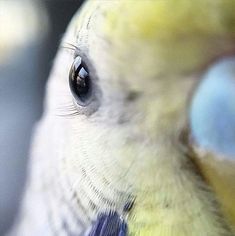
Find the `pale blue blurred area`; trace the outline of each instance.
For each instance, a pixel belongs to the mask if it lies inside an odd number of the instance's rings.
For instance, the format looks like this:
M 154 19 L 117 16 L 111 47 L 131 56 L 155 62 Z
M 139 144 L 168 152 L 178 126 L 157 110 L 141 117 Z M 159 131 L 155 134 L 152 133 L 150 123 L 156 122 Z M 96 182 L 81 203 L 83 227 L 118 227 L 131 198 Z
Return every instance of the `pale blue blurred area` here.
M 28 150 L 33 123 L 40 117 L 42 105 L 42 101 L 37 98 L 44 96 L 43 95 L 42 81 L 37 76 L 41 74 L 39 61 L 40 53 L 40 45 L 34 44 L 18 51 L 11 60 L 7 64 L 0 66 L 0 124 L 0 148 L 1 152 L 0 165 L 0 187 L 1 191 L 0 198 L 0 211 L 1 227 L 4 228 L 11 221 L 19 202 L 19 197 L 24 183 L 26 172 L 26 163 L 28 156 Z
M 42 113 L 45 85 L 59 42 L 68 23 L 76 10 L 80 7 L 81 1 L 77 0 L 62 0 L 58 1 L 54 0 L 40 0 L 45 7 L 46 13 L 48 13 L 51 27 L 46 35 L 37 40 L 30 42 L 23 46 L 14 50 L 10 57 L 5 61 L 0 63 L 0 235 L 4 235 L 11 225 L 18 209 L 22 195 L 25 181 L 30 142 L 34 125 L 40 118 Z M 9 1 L 7 0 L 0 0 L 1 1 Z
M 194 96 L 191 108 L 191 126 L 193 137 L 199 146 L 205 149 L 219 154 L 226 155 L 231 158 L 235 156 L 235 58 L 228 58 L 222 60 L 211 67 L 205 75 Z

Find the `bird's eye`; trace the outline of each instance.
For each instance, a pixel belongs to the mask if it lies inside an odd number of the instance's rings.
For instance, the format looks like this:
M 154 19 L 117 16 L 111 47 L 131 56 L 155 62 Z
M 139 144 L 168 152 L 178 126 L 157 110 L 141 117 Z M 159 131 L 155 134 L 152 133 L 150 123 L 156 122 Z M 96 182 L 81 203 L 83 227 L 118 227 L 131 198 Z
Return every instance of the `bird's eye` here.
M 78 105 L 84 106 L 88 105 L 90 100 L 91 94 L 91 84 L 89 72 L 88 68 L 84 62 L 82 61 L 81 57 L 77 56 L 74 60 L 74 61 L 70 70 L 69 79 L 69 83 L 70 89 Z
M 216 63 L 208 70 L 193 97 L 190 114 L 190 121 L 193 138 L 199 146 L 207 150 L 220 154 L 235 158 L 235 58 L 228 58 Z

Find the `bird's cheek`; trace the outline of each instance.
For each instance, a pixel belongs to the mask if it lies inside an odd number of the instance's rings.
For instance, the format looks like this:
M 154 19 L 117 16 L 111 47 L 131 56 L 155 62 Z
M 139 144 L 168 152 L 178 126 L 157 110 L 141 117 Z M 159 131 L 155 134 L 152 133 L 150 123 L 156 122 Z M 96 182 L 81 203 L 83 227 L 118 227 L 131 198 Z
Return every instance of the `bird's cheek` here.
M 163 141 L 165 143 L 171 143 L 176 136 L 179 130 L 184 126 L 185 120 L 185 116 L 186 112 L 185 111 L 186 103 L 184 100 L 183 96 L 179 96 L 175 94 L 175 98 L 172 98 L 171 95 L 154 98 L 148 100 L 144 102 L 140 105 L 138 109 L 140 114 L 139 119 L 137 124 L 140 135 L 149 141 L 154 143 L 158 143 Z

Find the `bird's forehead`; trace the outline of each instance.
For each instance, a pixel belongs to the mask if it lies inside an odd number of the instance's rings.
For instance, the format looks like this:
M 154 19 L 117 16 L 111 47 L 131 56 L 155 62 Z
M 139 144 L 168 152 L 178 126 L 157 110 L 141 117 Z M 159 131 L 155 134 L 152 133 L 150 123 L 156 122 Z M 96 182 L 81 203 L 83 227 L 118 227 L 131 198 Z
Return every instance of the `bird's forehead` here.
M 106 38 L 115 45 L 121 45 L 116 47 L 118 51 L 125 51 L 123 47 L 126 47 L 126 51 L 134 49 L 135 44 L 145 48 L 144 51 L 148 51 L 147 47 L 151 48 L 152 55 L 155 55 L 156 60 L 160 61 L 158 65 L 164 70 L 164 63 L 174 71 L 179 69 L 188 71 L 198 69 L 212 59 L 230 51 L 234 51 L 235 23 L 235 16 L 233 13 L 235 10 L 235 1 L 227 0 L 203 0 L 195 1 L 181 0 L 177 1 L 173 0 L 145 1 L 125 1 L 119 0 L 114 7 L 108 9 L 106 18 L 104 22 L 104 30 Z
M 218 36 L 222 34 L 229 34 L 234 36 L 235 32 L 235 17 L 234 13 L 235 9 L 235 2 L 230 0 L 200 0 L 196 1 L 180 0 L 166 0 L 150 1 L 152 0 L 142 1 L 120 0 L 108 10 L 106 22 L 110 31 L 110 36 L 117 34 L 120 37 L 128 37 L 132 35 L 136 37 L 136 38 L 149 39 L 163 38 L 165 40 L 174 40 L 175 37 L 184 34 L 184 36 L 202 34 L 207 35 L 212 34 Z

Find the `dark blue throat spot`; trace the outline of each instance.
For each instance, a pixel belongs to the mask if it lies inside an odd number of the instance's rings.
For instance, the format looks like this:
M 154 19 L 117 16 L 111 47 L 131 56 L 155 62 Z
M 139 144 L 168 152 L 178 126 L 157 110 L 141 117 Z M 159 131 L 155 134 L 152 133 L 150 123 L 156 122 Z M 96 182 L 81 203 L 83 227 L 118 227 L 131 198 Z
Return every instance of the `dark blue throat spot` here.
M 127 236 L 128 229 L 127 226 L 126 222 L 123 220 L 117 212 L 111 212 L 107 213 L 103 213 L 98 216 L 96 221 L 94 222 L 90 231 L 87 235 L 90 236 Z

